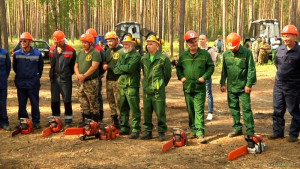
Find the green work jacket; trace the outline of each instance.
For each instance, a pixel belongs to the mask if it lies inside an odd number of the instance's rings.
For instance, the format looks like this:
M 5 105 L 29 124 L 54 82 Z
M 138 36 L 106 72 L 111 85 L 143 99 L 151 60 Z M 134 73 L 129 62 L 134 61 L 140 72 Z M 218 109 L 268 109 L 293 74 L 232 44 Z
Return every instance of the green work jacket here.
M 177 66 L 176 67 L 178 79 L 181 80 L 185 76 L 186 80 L 183 84 L 183 90 L 188 93 L 204 91 L 206 87 L 206 83 L 202 83 L 197 80 L 201 77 L 202 77 L 206 80 L 210 79 L 214 71 L 214 64 L 212 60 L 211 55 L 205 50 L 198 48 L 198 51 L 194 54 L 196 55 L 192 56 L 189 49 L 185 51 L 180 55 Z
M 253 58 L 252 52 L 246 48 L 242 46 L 241 45 L 236 53 L 234 53 L 230 50 L 225 51 L 223 55 L 223 64 L 220 82 L 221 86 L 225 86 L 225 82 L 227 78 L 227 90 L 233 92 L 244 92 L 245 85 L 246 86 L 251 88 L 253 84 L 254 85 L 255 85 L 257 80 L 256 77 L 256 73 L 255 64 Z

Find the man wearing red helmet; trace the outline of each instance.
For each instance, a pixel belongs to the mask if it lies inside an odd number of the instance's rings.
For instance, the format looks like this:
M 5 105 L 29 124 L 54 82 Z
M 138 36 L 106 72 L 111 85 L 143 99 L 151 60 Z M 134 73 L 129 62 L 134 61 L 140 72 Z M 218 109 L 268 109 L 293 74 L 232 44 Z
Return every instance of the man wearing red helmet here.
M 205 81 L 211 78 L 214 71 L 214 63 L 209 53 L 205 50 L 198 48 L 198 34 L 194 31 L 189 31 L 185 34 L 184 38 L 189 48 L 189 49 L 183 52 L 180 56 L 176 67 L 178 79 L 183 83 L 183 88 L 189 116 L 189 126 L 192 131 L 192 137 L 198 137 L 197 143 L 207 143 L 207 141 L 204 137 L 205 132 L 204 113 L 204 109 L 206 94 L 206 85 Z
M 297 142 L 300 130 L 300 112 L 299 108 L 300 98 L 300 47 L 296 41 L 298 34 L 297 28 L 293 25 L 286 25 L 283 29 L 281 34 L 284 44 L 277 48 L 275 56 L 275 65 L 277 69 L 274 88 L 273 93 L 273 105 L 274 109 L 273 116 L 273 134 L 267 138 L 272 139 L 284 138 L 284 133 L 285 123 L 284 116 L 287 108 L 292 117 L 289 133 L 288 142 Z
M 77 58 L 76 58 L 74 70 L 78 80 L 78 96 L 81 108 L 82 118 L 82 122 L 79 123 L 79 127 L 85 126 L 85 118 L 92 119 L 95 121 L 99 121 L 99 115 L 100 105 L 98 99 L 98 94 L 99 82 L 98 78 L 99 74 L 99 65 L 102 60 L 99 52 L 95 50 L 93 46 L 94 42 L 94 37 L 89 34 L 84 34 L 79 38 L 82 43 L 82 50 L 78 54 Z
M 60 96 L 61 94 L 64 103 L 65 111 L 65 126 L 70 127 L 72 123 L 73 116 L 72 105 L 72 76 L 74 73 L 74 68 L 76 56 L 76 52 L 73 47 L 65 43 L 65 35 L 62 31 L 58 30 L 53 33 L 53 39 L 54 45 L 51 46 L 49 50 L 50 63 L 51 67 L 49 73 L 51 85 L 51 104 L 52 116 L 56 116 L 60 117 L 61 112 L 60 107 Z
M 228 50 L 224 52 L 223 57 L 223 63 L 220 83 L 221 85 L 221 92 L 225 92 L 226 90 L 225 82 L 227 78 L 227 98 L 230 111 L 233 117 L 233 125 L 234 131 L 228 134 L 229 137 L 233 137 L 238 136 L 243 134 L 242 129 L 242 125 L 240 122 L 240 112 L 239 99 L 242 103 L 243 117 L 246 128 L 246 134 L 250 136 L 254 135 L 254 123 L 253 114 L 251 109 L 251 105 L 250 96 L 252 86 L 256 84 L 256 73 L 255 64 L 253 58 L 252 52 L 246 48 L 240 45 L 241 38 L 238 34 L 234 33 L 230 33 L 226 39 L 226 46 Z
M 15 51 L 13 55 L 13 69 L 15 73 L 15 85 L 17 89 L 18 103 L 19 103 L 18 118 L 29 118 L 28 113 L 26 109 L 27 102 L 29 97 L 31 105 L 32 123 L 33 121 L 34 128 L 38 129 L 42 127 L 40 127 L 40 118 L 39 101 L 40 79 L 42 75 L 44 65 L 43 58 L 41 54 L 38 50 L 34 49 L 30 46 L 33 40 L 33 38 L 29 32 L 25 32 L 21 34 L 20 39 L 21 45 L 21 49 Z

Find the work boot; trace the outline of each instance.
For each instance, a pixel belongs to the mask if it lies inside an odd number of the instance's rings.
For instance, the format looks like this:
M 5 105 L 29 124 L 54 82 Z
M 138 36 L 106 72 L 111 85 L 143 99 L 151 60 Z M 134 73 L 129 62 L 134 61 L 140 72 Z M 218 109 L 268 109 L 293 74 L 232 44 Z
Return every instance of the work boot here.
M 199 136 L 197 138 L 197 143 L 204 144 L 208 143 L 207 142 L 207 141 L 204 137 L 203 135 Z
M 138 139 L 139 137 L 139 133 L 134 132 L 133 131 L 129 137 L 129 139 Z
M 145 131 L 144 135 L 139 139 L 143 140 L 148 140 L 152 139 L 152 131 Z
M 118 117 L 118 115 L 111 115 L 112 122 L 114 126 L 118 129 L 120 129 L 120 125 Z
M 40 124 L 35 124 L 32 126 L 36 129 L 41 129 L 41 128 Z
M 78 125 L 78 127 L 84 127 L 85 125 L 85 123 L 86 115 L 82 113 L 82 120 Z
M 297 142 L 298 140 L 298 138 L 290 135 L 288 139 L 288 142 Z
M 234 131 L 230 133 L 229 132 L 228 137 L 230 137 L 230 138 L 238 136 L 243 135 L 243 132 L 241 131 Z
M 159 141 L 164 141 L 165 139 L 165 133 L 163 132 L 159 132 Z
M 286 137 L 275 134 L 271 134 L 273 135 L 269 135 L 268 138 L 270 140 L 281 139 Z

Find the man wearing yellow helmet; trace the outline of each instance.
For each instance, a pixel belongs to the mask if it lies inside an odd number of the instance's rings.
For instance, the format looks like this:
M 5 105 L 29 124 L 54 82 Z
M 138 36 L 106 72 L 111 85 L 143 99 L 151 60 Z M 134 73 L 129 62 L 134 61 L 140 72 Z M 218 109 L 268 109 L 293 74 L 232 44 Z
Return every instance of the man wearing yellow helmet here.
M 131 34 L 128 34 L 123 37 L 124 53 L 120 58 L 117 63 L 114 69 L 114 73 L 120 75 L 118 81 L 120 96 L 120 112 L 122 121 L 121 122 L 121 130 L 119 134 L 128 135 L 130 131 L 129 118 L 129 111 L 132 110 L 132 132 L 129 138 L 132 139 L 138 139 L 140 131 L 140 127 L 141 113 L 139 105 L 140 100 L 139 98 L 140 76 L 140 69 L 141 71 L 140 63 L 141 57 L 139 53 L 135 50 L 135 46 L 139 43 Z
M 166 111 L 165 113 L 166 106 L 166 98 L 165 89 L 171 77 L 171 64 L 169 58 L 163 54 L 159 50 L 159 46 L 165 42 L 161 40 L 153 35 L 149 35 L 146 40 L 147 44 L 148 53 L 142 57 L 141 62 L 144 77 L 142 81 L 143 87 L 143 92 L 144 114 L 144 122 L 143 124 L 145 131 L 144 135 L 140 138 L 144 140 L 152 139 L 152 132 L 153 128 L 152 119 L 152 114 L 154 110 L 157 116 L 159 137 L 159 141 L 165 141 L 165 132 L 167 131 L 166 118 Z

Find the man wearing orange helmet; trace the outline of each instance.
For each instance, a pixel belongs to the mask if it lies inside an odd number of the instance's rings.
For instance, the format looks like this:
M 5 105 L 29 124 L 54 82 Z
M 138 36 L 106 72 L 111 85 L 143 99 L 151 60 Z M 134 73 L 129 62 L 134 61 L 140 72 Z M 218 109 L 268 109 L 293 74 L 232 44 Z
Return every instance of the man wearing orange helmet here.
M 78 54 L 75 64 L 74 70 L 78 80 L 78 95 L 81 108 L 82 112 L 82 122 L 79 123 L 79 127 L 85 126 L 85 118 L 92 119 L 95 121 L 99 121 L 99 115 L 100 105 L 98 99 L 98 92 L 99 82 L 98 78 L 99 74 L 99 65 L 102 60 L 99 52 L 94 49 L 94 37 L 89 34 L 83 34 L 80 38 L 82 45 L 82 50 Z
M 65 111 L 65 126 L 70 127 L 72 123 L 73 116 L 72 105 L 72 76 L 74 73 L 74 68 L 76 56 L 76 52 L 73 47 L 65 43 L 65 35 L 62 31 L 58 30 L 53 33 L 53 39 L 54 45 L 51 46 L 49 50 L 50 64 L 51 65 L 49 73 L 51 85 L 51 104 L 52 116 L 56 116 L 60 117 L 61 112 L 60 107 L 60 96 L 61 94 L 64 103 Z
M 139 92 L 140 82 L 140 73 L 141 69 L 140 64 L 141 57 L 139 53 L 135 49 L 135 45 L 139 45 L 139 41 L 130 34 L 124 35 L 124 37 L 122 42 L 124 46 L 124 53 L 117 62 L 114 69 L 114 73 L 120 75 L 118 81 L 120 97 L 120 107 L 121 123 L 121 127 L 120 134 L 125 135 L 129 134 L 131 128 L 129 124 L 129 113 L 131 109 L 132 115 L 132 132 L 129 138 L 132 139 L 138 139 L 141 127 L 140 126 L 141 117 Z
M 184 39 L 188 45 L 189 49 L 181 53 L 176 67 L 178 79 L 183 83 L 183 88 L 189 116 L 189 126 L 192 131 L 192 138 L 197 137 L 197 142 L 203 144 L 208 142 L 204 137 L 205 131 L 204 113 L 204 109 L 206 94 L 206 80 L 210 79 L 214 71 L 214 63 L 209 53 L 205 50 L 199 48 L 198 43 L 198 34 L 194 31 L 191 30 L 185 33 Z
M 100 52 L 102 62 L 100 63 L 99 68 L 99 83 L 98 96 L 98 100 L 100 105 L 100 109 L 99 111 L 100 115 L 99 117 L 99 121 L 102 121 L 103 119 L 104 112 L 103 105 L 102 88 L 102 81 L 103 75 L 105 72 L 105 70 L 103 68 L 103 61 L 105 61 L 105 53 L 104 49 L 97 44 L 94 43 L 94 48 L 99 52 Z M 97 35 L 97 33 L 95 29 L 91 28 L 86 31 L 86 34 L 90 34 L 94 37 L 94 41 L 96 41 Z
M 42 75 L 44 65 L 43 58 L 40 52 L 34 49 L 30 46 L 33 40 L 33 38 L 29 32 L 25 32 L 21 34 L 20 39 L 21 45 L 21 49 L 15 51 L 13 55 L 13 69 L 15 73 L 15 85 L 17 89 L 18 103 L 19 103 L 18 118 L 29 118 L 28 113 L 26 109 L 27 102 L 29 97 L 31 105 L 31 109 L 32 121 L 34 125 L 34 128 L 38 129 L 42 127 L 40 127 L 40 118 L 39 101 L 40 79 Z
M 112 32 L 107 32 L 105 35 L 105 39 L 107 42 L 109 48 L 106 51 L 106 58 L 105 62 L 103 66 L 103 69 L 107 71 L 106 80 L 106 86 L 107 100 L 108 100 L 111 112 L 111 118 L 113 123 L 116 128 L 120 129 L 119 119 L 120 117 L 120 98 L 118 85 L 118 81 L 117 81 L 120 75 L 119 74 L 115 74 L 113 71 L 117 62 L 120 58 L 123 55 L 124 51 L 123 47 L 119 44 L 119 38 L 114 31 L 110 31 Z
M 297 28 L 293 25 L 288 25 L 283 28 L 281 33 L 284 44 L 277 48 L 275 56 L 275 65 L 277 69 L 274 88 L 273 93 L 273 105 L 274 109 L 273 116 L 273 134 L 267 138 L 272 139 L 284 138 L 284 133 L 285 123 L 284 116 L 287 108 L 292 117 L 289 133 L 288 142 L 297 142 L 300 130 L 300 112 L 299 108 L 300 98 L 300 47 L 296 41 L 298 34 Z
M 251 104 L 250 95 L 252 86 L 256 84 L 256 73 L 255 64 L 253 58 L 252 52 L 246 48 L 240 45 L 241 38 L 238 34 L 234 33 L 230 33 L 226 39 L 226 46 L 228 50 L 225 51 L 223 55 L 223 63 L 220 83 L 221 85 L 221 92 L 226 92 L 225 82 L 227 78 L 227 98 L 230 111 L 233 117 L 233 125 L 234 131 L 228 134 L 229 137 L 233 137 L 238 136 L 243 134 L 242 129 L 242 125 L 240 122 L 240 112 L 239 99 L 242 103 L 243 113 L 243 117 L 246 128 L 246 134 L 250 136 L 254 135 L 254 125 L 253 114 L 251 108 Z

